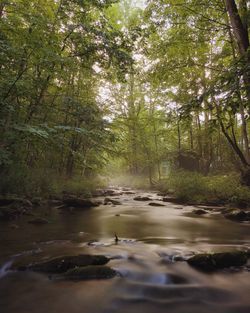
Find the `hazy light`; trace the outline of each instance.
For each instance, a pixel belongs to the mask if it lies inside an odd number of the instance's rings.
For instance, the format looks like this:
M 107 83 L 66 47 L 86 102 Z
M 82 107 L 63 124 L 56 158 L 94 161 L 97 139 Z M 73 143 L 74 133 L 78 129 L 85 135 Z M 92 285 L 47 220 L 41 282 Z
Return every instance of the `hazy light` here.
M 144 9 L 146 6 L 146 0 L 133 0 L 132 3 L 132 4 L 134 7 L 138 7 Z

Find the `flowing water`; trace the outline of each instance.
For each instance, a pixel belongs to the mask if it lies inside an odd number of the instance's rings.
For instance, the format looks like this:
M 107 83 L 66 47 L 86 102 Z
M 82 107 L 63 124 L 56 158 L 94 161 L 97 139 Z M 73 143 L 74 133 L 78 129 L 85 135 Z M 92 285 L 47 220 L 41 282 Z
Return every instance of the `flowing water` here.
M 250 312 L 250 274 L 248 265 L 239 271 L 222 271 L 212 274 L 205 274 L 197 271 L 181 260 L 185 259 L 197 252 L 211 252 L 237 250 L 245 250 L 250 248 L 250 225 L 227 220 L 220 214 L 215 212 L 201 217 L 192 214 L 193 207 L 176 205 L 166 202 L 164 207 L 152 207 L 146 202 L 133 201 L 134 195 L 122 195 L 114 198 L 122 202 L 119 206 L 105 205 L 83 212 L 70 213 L 52 209 L 44 209 L 43 214 L 50 220 L 49 224 L 41 226 L 28 224 L 29 217 L 24 217 L 14 223 L 0 222 L 0 313 L 55 313 L 81 313 L 85 312 L 96 313 L 130 312 L 159 313 L 173 312 L 184 313 L 209 313 L 224 312 L 233 313 Z M 120 276 L 110 280 L 72 282 L 51 280 L 45 275 L 29 272 L 18 272 L 11 270 L 11 262 L 33 262 L 64 255 L 75 255 L 80 253 L 95 254 L 103 254 L 112 258 L 108 265 L 120 272 Z M 150 192 L 149 196 L 155 199 L 160 198 L 155 194 Z M 115 232 L 120 239 L 117 244 L 114 239 Z

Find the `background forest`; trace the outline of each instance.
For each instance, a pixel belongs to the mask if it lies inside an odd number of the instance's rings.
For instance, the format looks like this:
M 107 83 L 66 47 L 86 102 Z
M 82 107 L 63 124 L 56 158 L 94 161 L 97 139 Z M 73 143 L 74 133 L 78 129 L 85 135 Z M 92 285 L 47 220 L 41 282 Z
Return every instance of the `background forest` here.
M 153 187 L 173 193 L 184 201 L 229 202 L 244 206 L 250 202 L 250 152 L 249 148 L 250 114 L 250 56 L 249 41 L 250 7 L 248 0 L 214 0 L 210 1 L 156 0 L 141 1 L 123 0 L 0 0 L 0 194 L 48 195 L 59 193 L 66 190 L 87 193 L 101 184 L 107 183 L 107 176 L 112 183 L 128 184 L 140 187 Z

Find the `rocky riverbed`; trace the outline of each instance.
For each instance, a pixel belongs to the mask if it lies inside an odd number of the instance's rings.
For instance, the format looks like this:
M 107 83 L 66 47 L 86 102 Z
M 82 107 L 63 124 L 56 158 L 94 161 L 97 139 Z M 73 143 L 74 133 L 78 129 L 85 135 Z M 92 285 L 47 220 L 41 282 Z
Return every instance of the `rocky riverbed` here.
M 176 201 L 153 192 L 140 192 L 128 189 L 98 190 L 93 199 L 85 199 L 71 195 L 66 195 L 61 199 L 52 199 L 45 201 L 32 199 L 26 200 L 18 199 L 4 203 L 0 201 L 0 265 L 0 302 L 1 312 L 8 313 L 25 312 L 80 312 L 87 310 L 94 313 L 109 312 L 137 312 L 142 310 L 146 313 L 160 312 L 233 312 L 249 312 L 250 270 L 249 256 L 250 246 L 250 226 L 247 211 L 204 205 L 196 206 L 180 204 Z M 6 215 L 7 208 L 11 208 L 15 214 Z

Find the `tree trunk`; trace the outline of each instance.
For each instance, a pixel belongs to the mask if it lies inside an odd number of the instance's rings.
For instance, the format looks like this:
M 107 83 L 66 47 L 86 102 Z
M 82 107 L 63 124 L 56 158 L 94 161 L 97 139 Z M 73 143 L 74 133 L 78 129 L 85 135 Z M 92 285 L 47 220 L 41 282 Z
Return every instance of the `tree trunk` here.
M 237 6 L 234 0 L 225 0 L 226 7 L 230 20 L 235 37 L 238 45 L 241 56 L 245 55 L 248 49 L 249 45 L 249 39 L 248 32 L 244 25 L 239 13 Z
M 243 15 L 241 17 L 235 1 L 233 0 L 225 0 L 225 3 L 228 14 L 233 31 L 238 47 L 240 55 L 245 61 L 248 67 L 250 63 L 249 40 L 247 21 L 246 17 L 248 12 L 247 5 L 245 0 L 239 0 L 240 5 L 240 9 Z M 250 100 L 250 75 L 249 70 L 243 75 L 244 83 L 246 88 L 246 92 L 249 102 Z
M 238 76 L 237 79 L 237 85 L 238 89 L 237 94 L 239 102 L 239 106 L 242 125 L 241 124 L 242 134 L 242 141 L 243 151 L 245 151 L 246 158 L 249 164 L 250 162 L 250 157 L 249 142 L 247 126 L 247 121 L 246 121 L 244 105 L 240 89 L 240 84 Z M 248 31 L 247 14 L 247 4 L 245 0 L 240 0 L 239 3 L 239 11 L 241 14 L 243 27 L 244 27 L 246 31 Z M 236 51 L 235 49 L 233 35 L 230 27 L 229 27 L 228 32 L 232 49 L 232 52 L 234 60 L 236 60 Z M 229 26 L 229 22 L 228 18 L 227 17 L 226 21 Z
M 178 138 L 178 151 L 180 154 L 181 148 L 181 134 L 180 123 L 180 119 L 178 118 L 177 124 Z
M 2 18 L 4 13 L 4 8 L 5 4 L 0 4 L 0 18 Z

